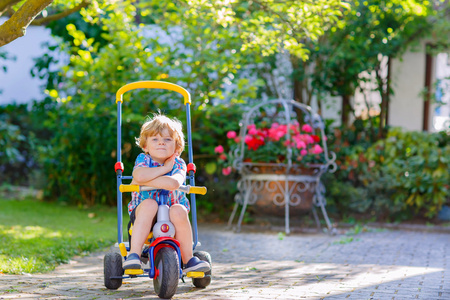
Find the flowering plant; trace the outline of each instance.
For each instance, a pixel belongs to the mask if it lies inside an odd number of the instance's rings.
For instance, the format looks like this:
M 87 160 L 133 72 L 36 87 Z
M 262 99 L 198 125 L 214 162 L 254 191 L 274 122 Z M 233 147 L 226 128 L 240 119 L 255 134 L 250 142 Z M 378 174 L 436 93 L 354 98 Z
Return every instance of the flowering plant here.
M 244 161 L 255 163 L 287 163 L 286 150 L 287 146 L 292 148 L 292 160 L 297 163 L 306 164 L 320 163 L 324 161 L 323 149 L 320 145 L 321 138 L 317 135 L 313 134 L 313 128 L 308 124 L 300 125 L 296 120 L 288 126 L 276 123 L 261 122 L 258 128 L 255 124 L 247 125 L 247 131 L 244 138 L 245 152 Z M 222 174 L 229 175 L 232 171 L 232 163 L 233 155 L 241 144 L 241 139 L 234 130 L 227 133 L 227 142 L 229 149 L 228 155 L 222 145 L 216 146 L 215 151 L 218 155 L 219 162 L 223 165 Z M 290 139 L 286 138 L 289 129 Z

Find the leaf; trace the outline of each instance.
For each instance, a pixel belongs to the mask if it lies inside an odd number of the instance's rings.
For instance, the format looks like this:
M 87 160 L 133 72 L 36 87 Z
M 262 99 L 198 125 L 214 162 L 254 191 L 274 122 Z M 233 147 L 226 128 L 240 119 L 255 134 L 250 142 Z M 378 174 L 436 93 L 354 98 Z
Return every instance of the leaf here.
M 217 169 L 217 164 L 214 162 L 210 162 L 205 165 L 205 171 L 209 174 L 211 175 L 215 173 Z
M 411 194 L 406 200 L 405 203 L 408 205 L 413 205 L 414 197 L 415 199 L 415 194 Z

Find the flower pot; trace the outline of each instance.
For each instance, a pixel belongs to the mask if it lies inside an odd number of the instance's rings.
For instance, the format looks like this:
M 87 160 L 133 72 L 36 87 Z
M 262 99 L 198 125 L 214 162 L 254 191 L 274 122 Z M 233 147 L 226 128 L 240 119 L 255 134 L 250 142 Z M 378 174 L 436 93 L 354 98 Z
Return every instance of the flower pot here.
M 313 167 L 294 166 L 286 174 L 286 166 L 252 166 L 247 169 L 248 175 L 257 174 L 265 174 L 269 176 L 274 175 L 274 180 L 252 181 L 252 200 L 256 201 L 248 209 L 256 216 L 271 215 L 280 217 L 285 215 L 285 180 L 276 180 L 276 175 L 294 175 L 296 180 L 288 181 L 288 192 L 290 204 L 289 211 L 289 216 L 301 215 L 311 210 L 313 202 L 316 186 L 316 175 L 319 174 L 319 168 Z

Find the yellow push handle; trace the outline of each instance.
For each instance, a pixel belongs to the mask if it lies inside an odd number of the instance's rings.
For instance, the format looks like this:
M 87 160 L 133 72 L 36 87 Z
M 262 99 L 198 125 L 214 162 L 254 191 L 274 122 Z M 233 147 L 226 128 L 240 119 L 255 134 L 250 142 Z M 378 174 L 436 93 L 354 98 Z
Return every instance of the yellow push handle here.
M 190 188 L 189 193 L 192 194 L 198 194 L 205 195 L 207 192 L 207 188 L 202 186 L 190 186 Z
M 164 89 L 174 91 L 180 93 L 184 98 L 184 104 L 191 104 L 191 99 L 190 94 L 187 90 L 180 86 L 172 83 L 161 81 L 139 81 L 137 82 L 130 83 L 123 86 L 117 91 L 116 96 L 116 103 L 123 102 L 123 94 L 131 90 L 143 88 L 158 89 Z
M 140 186 L 138 185 L 121 185 L 120 184 L 119 189 L 122 193 L 129 192 L 140 192 Z

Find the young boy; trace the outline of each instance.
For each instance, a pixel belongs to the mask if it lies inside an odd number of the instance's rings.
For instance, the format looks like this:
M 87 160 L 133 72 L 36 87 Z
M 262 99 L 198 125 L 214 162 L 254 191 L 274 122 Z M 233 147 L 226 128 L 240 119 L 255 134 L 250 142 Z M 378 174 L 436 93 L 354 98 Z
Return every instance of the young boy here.
M 141 128 L 140 135 L 136 142 L 145 153 L 138 154 L 133 171 L 133 184 L 150 186 L 159 189 L 141 193 L 132 192 L 132 199 L 128 205 L 128 209 L 133 225 L 133 229 L 130 248 L 130 253 L 124 264 L 124 269 L 141 269 L 140 256 L 145 240 L 150 232 L 156 216 L 160 199 L 161 189 L 168 190 L 169 194 L 170 219 L 175 228 L 175 238 L 179 241 L 182 259 L 184 266 L 184 272 L 197 271 L 206 272 L 210 270 L 210 264 L 193 256 L 193 242 L 191 226 L 188 215 L 190 208 L 189 202 L 184 193 L 176 190 L 186 181 L 186 164 L 179 156 L 184 149 L 184 138 L 181 121 L 161 115 L 155 115 L 152 119 L 144 123 Z

